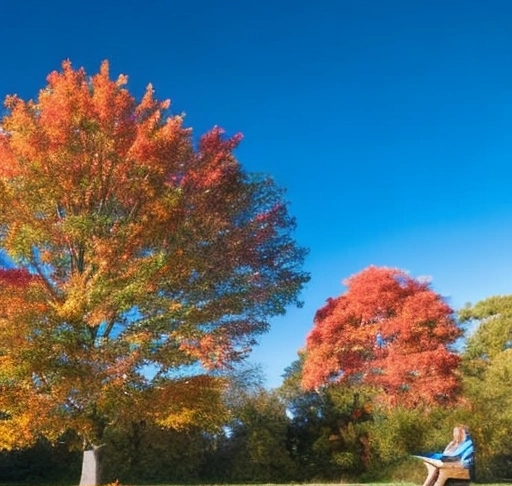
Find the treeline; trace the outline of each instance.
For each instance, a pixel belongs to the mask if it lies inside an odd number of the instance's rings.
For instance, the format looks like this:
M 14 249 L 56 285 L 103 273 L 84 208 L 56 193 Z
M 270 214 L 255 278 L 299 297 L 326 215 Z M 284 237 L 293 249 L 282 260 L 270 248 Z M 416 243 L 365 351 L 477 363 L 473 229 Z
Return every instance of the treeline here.
M 230 418 L 213 431 L 198 427 L 179 430 L 164 430 L 138 420 L 119 428 L 107 428 L 101 451 L 105 482 L 118 480 L 123 484 L 164 483 L 258 483 L 275 482 L 407 480 L 421 482 L 424 477 L 423 465 L 410 456 L 415 453 L 442 449 L 449 440 L 454 423 L 463 423 L 469 426 L 476 444 L 477 481 L 494 481 L 512 478 L 512 395 L 510 384 L 512 373 L 512 297 L 494 297 L 460 312 L 460 322 L 470 323 L 476 330 L 467 339 L 461 351 L 461 364 L 457 371 L 461 378 L 462 386 L 457 404 L 410 408 L 398 404 L 393 408 L 379 406 L 376 389 L 361 386 L 333 385 L 305 393 L 300 384 L 303 361 L 302 357 L 287 369 L 282 387 L 269 391 L 261 385 L 257 370 L 247 370 L 232 375 L 224 399 Z M 42 440 L 33 448 L 0 455 L 1 481 L 79 481 L 81 451 L 67 452 L 75 438 L 69 435 L 53 446 Z
M 115 427 L 107 426 L 102 439 L 101 454 L 104 484 L 117 480 L 124 484 L 187 483 L 251 483 L 401 480 L 422 482 L 425 472 L 420 461 L 412 458 L 412 454 L 443 449 L 450 439 L 453 426 L 459 422 L 469 426 L 476 445 L 476 474 L 479 481 L 511 480 L 512 476 L 512 393 L 510 385 L 512 374 L 512 296 L 500 296 L 487 299 L 458 313 L 457 323 L 465 331 L 464 342 L 459 346 L 457 368 L 452 371 L 460 381 L 457 400 L 444 403 L 418 400 L 416 406 L 396 400 L 392 407 L 382 401 L 382 389 L 359 380 L 329 384 L 307 392 L 302 385 L 305 353 L 285 371 L 283 386 L 274 390 L 266 390 L 257 369 L 240 369 L 225 377 L 227 385 L 222 400 L 223 411 L 216 416 L 224 418 L 214 426 L 208 421 L 179 429 L 161 429 L 152 422 L 133 418 Z M 81 444 L 77 433 L 69 432 L 53 445 L 42 439 L 33 447 L 0 454 L 0 482 L 77 482 L 80 474 Z

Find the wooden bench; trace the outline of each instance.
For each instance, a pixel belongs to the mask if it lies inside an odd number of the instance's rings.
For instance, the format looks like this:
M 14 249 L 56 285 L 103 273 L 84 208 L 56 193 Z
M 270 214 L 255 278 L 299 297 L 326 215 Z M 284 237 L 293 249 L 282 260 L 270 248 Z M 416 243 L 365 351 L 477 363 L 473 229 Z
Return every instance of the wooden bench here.
M 415 456 L 423 461 L 428 471 L 427 477 L 422 486 L 441 486 L 468 485 L 471 480 L 470 470 L 461 466 L 460 461 L 452 462 L 444 462 L 440 460 L 421 456 Z

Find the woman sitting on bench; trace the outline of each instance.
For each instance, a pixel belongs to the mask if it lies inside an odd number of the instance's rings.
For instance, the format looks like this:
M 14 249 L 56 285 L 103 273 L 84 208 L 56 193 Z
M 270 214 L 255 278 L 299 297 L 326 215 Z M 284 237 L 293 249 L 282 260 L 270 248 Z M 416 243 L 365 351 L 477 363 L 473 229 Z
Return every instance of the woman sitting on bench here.
M 467 428 L 462 425 L 457 425 L 453 431 L 453 439 L 446 447 L 442 453 L 436 453 L 423 456 L 415 456 L 422 459 L 428 470 L 428 474 L 423 486 L 443 486 L 448 479 L 461 479 L 469 482 L 474 465 L 474 445 Z

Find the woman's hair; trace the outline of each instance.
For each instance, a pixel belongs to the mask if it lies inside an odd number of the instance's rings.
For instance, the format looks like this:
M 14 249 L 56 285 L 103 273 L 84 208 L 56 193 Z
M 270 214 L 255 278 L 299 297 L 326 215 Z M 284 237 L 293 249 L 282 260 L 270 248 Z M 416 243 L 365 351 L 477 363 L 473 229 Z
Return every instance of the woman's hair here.
M 457 442 L 461 443 L 462 442 L 466 439 L 468 433 L 468 429 L 466 425 L 459 424 L 455 426 L 454 431 L 454 438 Z M 455 437 L 455 431 L 457 431 L 457 437 Z

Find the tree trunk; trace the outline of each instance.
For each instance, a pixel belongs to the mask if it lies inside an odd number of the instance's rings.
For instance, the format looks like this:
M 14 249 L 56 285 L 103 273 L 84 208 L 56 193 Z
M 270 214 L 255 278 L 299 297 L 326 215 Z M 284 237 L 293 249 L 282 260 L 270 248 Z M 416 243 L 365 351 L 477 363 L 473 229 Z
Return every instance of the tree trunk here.
M 101 482 L 101 470 L 100 459 L 99 454 L 100 450 L 98 447 L 94 447 L 90 450 L 84 450 L 83 454 L 82 471 L 79 486 L 98 486 Z

